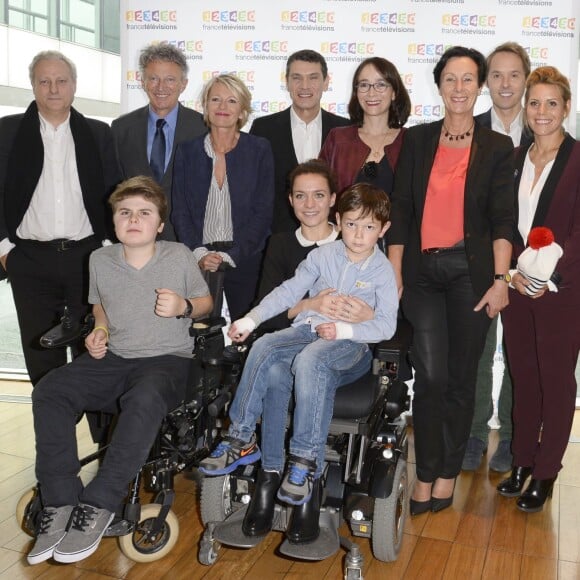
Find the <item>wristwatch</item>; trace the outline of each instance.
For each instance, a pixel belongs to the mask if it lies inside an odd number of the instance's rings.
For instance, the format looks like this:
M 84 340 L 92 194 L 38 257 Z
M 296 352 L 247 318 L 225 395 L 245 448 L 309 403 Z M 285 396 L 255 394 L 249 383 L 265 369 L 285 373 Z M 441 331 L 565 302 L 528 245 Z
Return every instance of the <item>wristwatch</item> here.
M 176 316 L 177 319 L 188 318 L 190 318 L 193 311 L 193 306 L 190 300 L 186 299 L 184 299 L 186 303 L 186 307 L 183 313 L 183 314 Z
M 509 284 L 511 282 L 512 278 L 510 274 L 508 273 L 504 274 L 495 274 L 494 276 L 494 280 L 502 280 Z

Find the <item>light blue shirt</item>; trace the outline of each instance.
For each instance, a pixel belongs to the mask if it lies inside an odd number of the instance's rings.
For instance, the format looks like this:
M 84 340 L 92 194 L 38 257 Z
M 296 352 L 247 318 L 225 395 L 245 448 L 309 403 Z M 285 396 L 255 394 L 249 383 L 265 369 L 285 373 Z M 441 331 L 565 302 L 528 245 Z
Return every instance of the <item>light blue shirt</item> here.
M 165 159 L 165 165 L 164 170 L 166 170 L 170 160 L 172 153 L 178 114 L 179 104 L 177 104 L 175 108 L 164 118 L 166 122 L 163 128 L 166 142 Z M 147 158 L 150 160 L 153 141 L 156 130 L 156 125 L 157 121 L 160 117 L 149 108 L 147 139 Z
M 335 288 L 338 294 L 356 296 L 368 304 L 374 311 L 375 315 L 373 320 L 352 324 L 352 341 L 373 343 L 390 339 L 396 330 L 398 303 L 398 293 L 393 268 L 384 254 L 375 246 L 374 252 L 362 262 L 354 263 L 348 258 L 343 240 L 339 240 L 312 250 L 304 261 L 300 263 L 293 278 L 287 280 L 263 298 L 261 302 L 246 315 L 258 325 L 295 305 L 308 292 L 310 297 L 317 295 L 322 289 Z M 321 323 L 335 321 L 315 311 L 303 311 L 297 315 L 292 325 L 310 324 L 313 331 Z

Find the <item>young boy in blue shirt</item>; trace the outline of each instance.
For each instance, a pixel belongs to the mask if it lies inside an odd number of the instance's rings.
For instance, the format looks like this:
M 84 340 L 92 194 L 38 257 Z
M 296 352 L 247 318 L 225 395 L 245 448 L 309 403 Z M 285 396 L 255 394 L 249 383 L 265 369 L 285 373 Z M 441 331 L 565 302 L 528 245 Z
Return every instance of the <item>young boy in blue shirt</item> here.
M 231 422 L 227 436 L 200 465 L 200 471 L 206 475 L 220 475 L 230 473 L 239 466 L 255 462 L 262 456 L 255 440 L 254 428 L 265 403 L 276 406 L 280 412 L 279 428 L 283 430 L 290 397 L 294 389 L 295 403 L 290 451 L 286 472 L 278 491 L 278 498 L 293 505 L 302 505 L 309 501 L 322 473 L 326 438 L 332 416 L 335 391 L 343 383 L 340 378 L 348 371 L 351 382 L 369 370 L 371 356 L 368 344 L 391 338 L 396 328 L 398 297 L 394 273 L 386 257 L 378 248 L 377 241 L 389 228 L 390 203 L 386 193 L 372 185 L 361 183 L 348 188 L 340 198 L 336 217 L 343 238 L 313 250 L 299 266 L 294 277 L 284 282 L 269 294 L 243 318 L 234 322 L 228 332 L 233 341 L 241 342 L 261 323 L 295 305 L 308 292 L 311 297 L 328 288 L 334 288 L 336 295 L 356 296 L 374 308 L 374 319 L 354 324 L 334 320 L 314 311 L 302 311 L 295 319 L 291 327 L 261 337 L 251 348 L 229 413 Z M 282 455 L 271 465 L 263 465 L 262 469 L 279 475 L 285 465 Z
M 36 473 L 43 502 L 43 510 L 35 544 L 28 556 L 29 564 L 36 564 L 51 558 L 66 563 L 82 560 L 94 552 L 127 491 L 127 486 L 143 465 L 165 415 L 183 400 L 190 367 L 192 343 L 189 333 L 191 319 L 206 315 L 213 309 L 207 286 L 192 253 L 183 244 L 156 240 L 167 218 L 167 203 L 163 191 L 153 179 L 138 176 L 121 183 L 110 198 L 116 235 L 120 243 L 97 249 L 90 257 L 89 302 L 93 304 L 95 326 L 84 342 L 88 352 L 46 375 L 36 386 L 32 395 L 36 445 Z M 95 478 L 84 489 L 80 478 L 75 427 L 78 416 L 85 410 L 119 412 L 117 423 L 103 462 Z

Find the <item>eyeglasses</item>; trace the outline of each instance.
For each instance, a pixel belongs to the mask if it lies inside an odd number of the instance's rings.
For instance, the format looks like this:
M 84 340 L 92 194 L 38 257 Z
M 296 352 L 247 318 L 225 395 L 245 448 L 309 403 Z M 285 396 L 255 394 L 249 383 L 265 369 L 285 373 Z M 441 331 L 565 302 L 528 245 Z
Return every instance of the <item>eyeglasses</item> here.
M 374 83 L 370 83 L 366 81 L 361 81 L 356 84 L 357 91 L 364 93 L 368 92 L 373 87 L 376 92 L 381 93 L 385 92 L 391 85 L 385 81 L 378 81 Z
M 378 174 L 378 165 L 375 161 L 370 161 L 365 163 L 362 167 L 362 172 L 365 177 L 371 179 L 375 179 Z

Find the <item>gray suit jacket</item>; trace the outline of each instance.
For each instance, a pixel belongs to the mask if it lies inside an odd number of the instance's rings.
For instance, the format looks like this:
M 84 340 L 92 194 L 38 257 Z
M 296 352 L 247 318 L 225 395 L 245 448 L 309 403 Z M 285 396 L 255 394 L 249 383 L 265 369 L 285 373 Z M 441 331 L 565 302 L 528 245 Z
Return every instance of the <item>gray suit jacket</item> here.
M 112 122 L 112 129 L 118 158 L 122 173 L 124 179 L 139 175 L 153 176 L 147 155 L 147 130 L 149 107 L 145 106 L 122 116 Z M 169 207 L 169 215 L 171 215 L 171 196 L 174 156 L 177 145 L 185 141 L 191 140 L 207 131 L 201 114 L 179 104 L 178 116 L 171 157 L 165 173 L 161 183 L 166 195 Z M 174 228 L 168 219 L 161 237 L 168 240 L 175 240 Z

